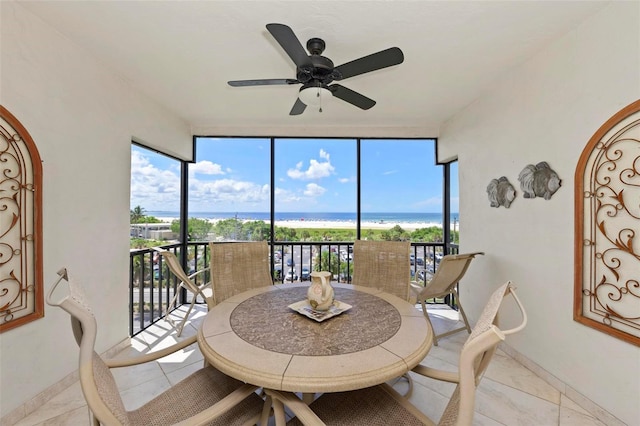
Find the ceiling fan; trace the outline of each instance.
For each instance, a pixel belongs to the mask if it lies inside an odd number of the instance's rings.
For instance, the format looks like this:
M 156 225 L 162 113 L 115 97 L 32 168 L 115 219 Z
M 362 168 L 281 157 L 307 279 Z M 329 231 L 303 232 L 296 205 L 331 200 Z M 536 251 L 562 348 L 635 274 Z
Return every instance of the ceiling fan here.
M 346 63 L 336 67 L 330 59 L 321 55 L 325 48 L 325 43 L 322 39 L 316 38 L 309 39 L 306 45 L 309 55 L 305 50 L 291 28 L 283 24 L 272 23 L 265 25 L 267 29 L 293 61 L 296 66 L 296 79 L 265 79 L 228 81 L 229 85 L 234 87 L 268 85 L 283 85 L 302 84 L 298 97 L 289 114 L 294 115 L 302 114 L 308 105 L 319 106 L 322 113 L 322 99 L 331 96 L 338 98 L 364 110 L 369 109 L 375 105 L 375 101 L 359 93 L 338 84 L 330 84 L 334 81 L 339 81 L 362 74 L 402 63 L 404 59 L 402 51 L 396 46 Z

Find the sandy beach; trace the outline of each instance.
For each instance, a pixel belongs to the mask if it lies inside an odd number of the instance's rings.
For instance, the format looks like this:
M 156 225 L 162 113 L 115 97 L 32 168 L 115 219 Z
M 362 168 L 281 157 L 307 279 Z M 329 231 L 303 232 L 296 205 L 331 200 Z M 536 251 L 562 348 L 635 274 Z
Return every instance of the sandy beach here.
M 286 227 L 298 229 L 301 228 L 324 229 L 354 229 L 357 223 L 350 221 L 315 221 L 301 220 L 297 221 L 287 220 L 285 221 L 276 221 L 274 226 L 281 227 Z M 417 229 L 432 227 L 434 226 L 441 227 L 441 224 L 432 223 L 404 222 L 393 223 L 391 222 L 361 222 L 361 229 L 370 229 L 381 230 L 390 229 L 397 225 L 406 231 L 413 231 Z
M 318 229 L 355 229 L 356 224 L 355 221 L 328 221 L 320 220 L 316 221 L 310 220 L 275 220 L 275 226 L 280 227 L 285 227 L 299 229 L 303 228 Z M 421 228 L 438 227 L 443 226 L 439 223 L 419 222 L 376 222 L 366 221 L 361 223 L 361 229 L 368 229 L 381 230 L 390 229 L 398 225 L 406 231 L 414 231 Z M 170 222 L 178 218 L 159 217 L 158 219 L 164 222 Z M 214 224 L 222 219 L 204 219 Z M 242 222 L 247 222 L 251 220 L 242 220 Z M 268 223 L 268 221 L 263 222 Z

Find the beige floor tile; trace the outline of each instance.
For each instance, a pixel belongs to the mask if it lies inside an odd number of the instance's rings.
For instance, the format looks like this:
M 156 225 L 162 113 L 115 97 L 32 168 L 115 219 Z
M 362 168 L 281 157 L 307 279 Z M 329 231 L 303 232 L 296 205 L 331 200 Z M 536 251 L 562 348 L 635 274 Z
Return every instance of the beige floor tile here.
M 558 425 L 559 413 L 559 405 L 553 403 L 494 381 L 484 377 L 478 388 L 476 400 L 476 411 L 500 423 L 511 426 L 521 425 L 526 426 L 545 426 Z
M 485 374 L 485 377 L 519 390 L 549 401 L 555 404 L 560 404 L 560 392 L 526 368 L 511 358 L 501 353 L 496 353 L 489 366 Z
M 560 406 L 563 408 L 567 408 L 581 413 L 590 416 L 592 415 L 584 409 L 575 402 L 570 399 L 565 395 L 561 395 L 560 402 Z
M 140 407 L 166 390 L 170 388 L 171 385 L 166 376 L 163 375 L 153 380 L 147 381 L 135 387 L 124 390 L 121 391 L 121 396 L 126 410 L 130 411 Z
M 565 407 L 561 406 L 560 411 L 559 426 L 605 426 L 605 424 L 596 419 L 590 415 L 580 408 L 578 411 Z
M 59 416 L 52 418 L 48 419 L 43 422 L 38 424 L 38 426 L 70 426 L 91 425 L 91 419 L 90 414 L 86 406 L 73 410 L 69 411 Z
M 119 389 L 123 391 L 136 387 L 144 383 L 162 378 L 165 378 L 164 373 L 157 362 L 149 362 L 142 364 L 133 366 L 111 369 L 111 371 L 117 384 Z
M 79 382 L 77 382 L 61 392 L 44 404 L 38 409 L 17 423 L 16 426 L 24 426 L 41 424 L 50 419 L 58 417 L 80 408 L 84 408 L 85 413 L 87 412 L 86 407 L 86 403 Z

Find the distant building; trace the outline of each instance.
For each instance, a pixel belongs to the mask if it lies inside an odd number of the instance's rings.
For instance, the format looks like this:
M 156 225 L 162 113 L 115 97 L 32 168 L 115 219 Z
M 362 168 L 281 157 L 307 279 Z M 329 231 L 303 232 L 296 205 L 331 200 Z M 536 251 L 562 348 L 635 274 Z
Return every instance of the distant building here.
M 130 224 L 130 237 L 157 240 L 173 240 L 178 239 L 178 233 L 171 231 L 171 223 L 161 222 L 163 223 L 148 223 Z

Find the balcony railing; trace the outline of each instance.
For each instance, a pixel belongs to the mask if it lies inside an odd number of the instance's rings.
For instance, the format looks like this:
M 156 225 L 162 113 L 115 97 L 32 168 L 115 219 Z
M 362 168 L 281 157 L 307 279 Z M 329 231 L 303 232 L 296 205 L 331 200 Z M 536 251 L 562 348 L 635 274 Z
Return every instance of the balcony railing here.
M 175 293 L 179 283 L 174 275 L 170 273 L 161 256 L 151 248 L 130 251 L 130 335 L 134 336 L 165 316 L 169 302 Z M 351 283 L 353 268 L 352 252 L 353 242 L 335 242 L 276 242 L 270 246 L 270 259 L 272 276 L 276 284 L 308 280 L 308 273 L 315 270 L 328 270 L 332 272 L 335 281 Z M 423 280 L 437 268 L 439 261 L 447 249 L 443 243 L 427 243 L 413 242 L 412 246 L 411 275 L 413 280 Z M 166 244 L 162 248 L 172 251 L 182 260 L 185 271 L 191 273 L 209 266 L 209 242 L 191 242 L 186 245 L 186 258 L 182 257 L 183 244 Z M 209 273 L 197 275 L 197 285 L 210 281 Z M 189 303 L 191 295 L 185 292 L 179 297 L 180 303 Z M 448 253 L 457 253 L 458 247 L 454 245 L 448 245 Z M 446 299 L 444 303 L 452 303 Z

